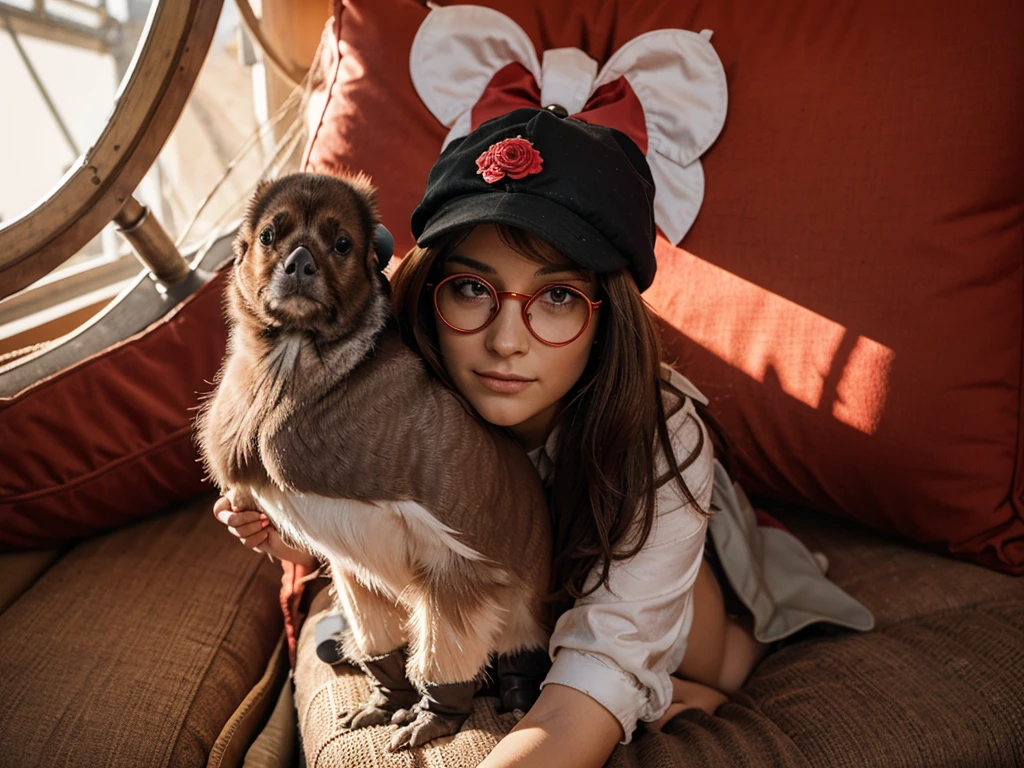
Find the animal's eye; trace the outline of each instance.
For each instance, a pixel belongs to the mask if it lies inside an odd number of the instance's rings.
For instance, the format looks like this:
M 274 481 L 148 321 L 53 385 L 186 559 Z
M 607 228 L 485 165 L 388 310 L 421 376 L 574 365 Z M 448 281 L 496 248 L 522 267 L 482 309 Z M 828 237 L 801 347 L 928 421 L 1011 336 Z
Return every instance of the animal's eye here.
M 274 240 L 274 231 L 270 226 L 266 226 L 259 234 L 259 242 L 265 246 L 269 246 L 273 244 Z
M 352 249 L 352 241 L 347 237 L 343 236 L 338 238 L 335 244 L 334 249 L 336 252 L 342 255 L 346 255 L 350 253 Z

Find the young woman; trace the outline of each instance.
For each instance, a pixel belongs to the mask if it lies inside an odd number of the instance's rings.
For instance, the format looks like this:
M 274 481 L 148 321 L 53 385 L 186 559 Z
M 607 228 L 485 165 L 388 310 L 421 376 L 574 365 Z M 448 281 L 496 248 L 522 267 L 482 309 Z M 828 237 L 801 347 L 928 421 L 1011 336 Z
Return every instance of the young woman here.
M 629 741 L 639 720 L 659 726 L 682 709 L 699 708 L 711 713 L 742 685 L 767 647 L 755 638 L 753 616 L 728 614 L 721 587 L 704 549 L 712 506 L 747 512 L 713 453 L 711 436 L 701 417 L 706 400 L 683 376 L 661 365 L 657 334 L 641 295 L 654 276 L 653 183 L 643 154 L 622 133 L 526 108 L 488 122 L 447 148 L 430 174 L 425 195 L 411 222 L 418 244 L 393 276 L 395 308 L 409 344 L 421 354 L 429 368 L 487 422 L 509 429 L 528 452 L 548 486 L 555 537 L 554 585 L 565 601 L 550 642 L 551 666 L 536 704 L 488 757 L 484 766 L 603 765 L 617 742 Z M 286 547 L 258 512 L 236 511 L 222 498 L 213 511 L 246 546 L 289 560 L 309 557 Z M 732 560 L 750 560 L 759 542 L 746 541 L 739 555 Z M 722 563 L 722 571 L 750 569 L 750 562 Z M 751 534 L 733 527 L 732 543 Z

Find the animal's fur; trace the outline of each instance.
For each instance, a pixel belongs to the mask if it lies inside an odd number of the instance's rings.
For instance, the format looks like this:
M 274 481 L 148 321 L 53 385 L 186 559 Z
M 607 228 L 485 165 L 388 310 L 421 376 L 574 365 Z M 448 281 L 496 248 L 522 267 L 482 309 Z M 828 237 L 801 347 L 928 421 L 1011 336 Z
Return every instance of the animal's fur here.
M 456 683 L 478 677 L 490 654 L 543 647 L 547 635 L 541 596 L 548 590 L 549 520 L 538 476 L 518 444 L 468 411 L 455 395 L 430 376 L 421 360 L 402 343 L 392 321 L 388 285 L 378 270 L 371 243 L 377 218 L 373 189 L 362 179 L 349 183 L 331 177 L 297 174 L 257 188 L 236 241 L 236 264 L 229 285 L 230 346 L 215 392 L 198 417 L 198 439 L 210 476 L 238 507 L 259 506 L 287 538 L 329 562 L 338 598 L 354 629 L 351 653 L 368 659 L 409 644 L 408 678 L 418 684 Z M 298 291 L 282 265 L 299 244 L 309 249 L 317 265 L 317 276 Z M 339 236 L 353 243 L 347 257 L 332 251 Z M 271 225 L 275 240 L 269 248 L 260 242 L 260 232 Z

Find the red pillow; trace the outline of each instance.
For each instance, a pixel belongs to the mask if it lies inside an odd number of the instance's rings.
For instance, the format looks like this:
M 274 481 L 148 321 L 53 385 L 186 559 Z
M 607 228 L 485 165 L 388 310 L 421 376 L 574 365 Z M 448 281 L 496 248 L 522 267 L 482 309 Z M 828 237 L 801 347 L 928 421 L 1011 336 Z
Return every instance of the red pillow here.
M 222 310 L 222 296 L 226 272 L 220 273 L 168 315 L 139 334 L 39 382 L 11 398 L 0 398 L 0 550 L 43 547 L 94 534 L 149 515 L 170 505 L 210 490 L 192 440 L 192 420 L 201 395 L 210 391 L 225 351 L 227 332 Z
M 853 518 L 999 569 L 1024 574 L 1024 389 L 1022 385 L 1024 243 L 1024 56 L 1024 3 L 1000 0 L 974 7 L 957 2 L 850 0 L 819 4 L 725 0 L 687 5 L 645 0 L 617 4 L 574 0 L 485 0 L 521 25 L 539 49 L 576 45 L 603 64 L 624 42 L 658 28 L 710 29 L 729 82 L 729 112 L 719 141 L 702 157 L 707 189 L 703 206 L 681 249 L 659 242 L 659 274 L 646 298 L 670 325 L 665 339 L 680 368 L 704 390 L 736 443 L 743 479 L 750 490 Z M 418 99 L 408 72 L 409 47 L 428 9 L 413 0 L 352 0 L 338 3 L 327 29 L 326 85 L 311 102 L 310 169 L 366 170 L 379 187 L 382 214 L 402 251 L 412 245 L 407 223 L 447 131 Z

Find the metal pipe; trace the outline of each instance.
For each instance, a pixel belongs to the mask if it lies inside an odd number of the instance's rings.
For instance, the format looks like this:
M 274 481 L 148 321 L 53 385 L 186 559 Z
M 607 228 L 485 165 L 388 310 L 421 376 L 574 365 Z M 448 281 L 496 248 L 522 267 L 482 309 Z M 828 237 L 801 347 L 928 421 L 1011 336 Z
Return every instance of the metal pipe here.
M 149 209 L 131 196 L 114 218 L 120 232 L 131 245 L 136 256 L 162 283 L 172 285 L 184 280 L 190 273 L 189 264 L 180 254 L 169 235 Z

